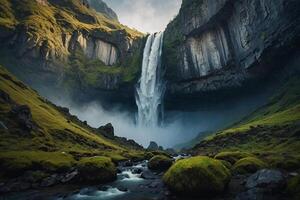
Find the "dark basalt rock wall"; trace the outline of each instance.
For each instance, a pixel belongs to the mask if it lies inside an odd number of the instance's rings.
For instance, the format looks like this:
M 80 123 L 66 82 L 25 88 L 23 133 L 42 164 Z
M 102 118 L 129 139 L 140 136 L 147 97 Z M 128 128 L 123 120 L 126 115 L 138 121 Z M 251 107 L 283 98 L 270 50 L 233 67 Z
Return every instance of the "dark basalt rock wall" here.
M 184 0 L 179 14 L 168 26 L 165 32 L 163 59 L 164 66 L 166 67 L 166 78 L 168 81 L 167 97 L 176 96 L 193 95 L 205 92 L 217 91 L 240 87 L 254 78 L 262 77 L 269 74 L 271 70 L 279 66 L 299 47 L 300 20 L 300 2 L 296 0 L 221 0 Z

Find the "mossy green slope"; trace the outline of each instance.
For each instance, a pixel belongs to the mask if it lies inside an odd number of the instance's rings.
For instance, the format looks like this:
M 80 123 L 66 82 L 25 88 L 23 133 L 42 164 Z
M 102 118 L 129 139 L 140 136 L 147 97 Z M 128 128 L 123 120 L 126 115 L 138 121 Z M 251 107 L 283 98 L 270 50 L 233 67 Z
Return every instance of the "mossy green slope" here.
M 132 158 L 144 156 L 144 152 L 131 149 L 129 146 L 119 144 L 117 140 L 110 140 L 104 137 L 94 129 L 79 121 L 76 117 L 72 116 L 65 112 L 60 108 L 49 102 L 45 99 L 38 95 L 38 93 L 28 87 L 18 80 L 2 67 L 0 67 L 0 91 L 8 94 L 12 101 L 18 105 L 28 105 L 32 114 L 32 121 L 36 124 L 36 128 L 27 133 L 19 127 L 17 121 L 11 116 L 10 111 L 14 105 L 8 103 L 0 98 L 0 121 L 5 125 L 7 129 L 0 127 L 0 159 L 1 173 L 12 172 L 8 174 L 21 173 L 30 169 L 37 169 L 52 171 L 66 169 L 78 164 L 81 159 L 97 156 L 104 156 L 110 158 L 115 162 Z
M 299 150 L 300 146 L 299 137 L 300 125 L 299 127 L 300 115 L 300 82 L 299 75 L 295 73 L 295 74 L 286 79 L 284 83 L 277 92 L 270 100 L 268 104 L 258 109 L 252 114 L 241 121 L 235 124 L 231 127 L 206 138 L 192 149 L 193 154 L 202 154 L 215 155 L 220 152 L 225 152 L 220 154 L 226 154 L 226 152 L 239 152 L 238 154 L 246 154 L 250 153 L 271 164 L 271 167 L 280 168 L 291 170 L 295 169 L 299 169 L 300 165 L 299 159 L 300 157 Z

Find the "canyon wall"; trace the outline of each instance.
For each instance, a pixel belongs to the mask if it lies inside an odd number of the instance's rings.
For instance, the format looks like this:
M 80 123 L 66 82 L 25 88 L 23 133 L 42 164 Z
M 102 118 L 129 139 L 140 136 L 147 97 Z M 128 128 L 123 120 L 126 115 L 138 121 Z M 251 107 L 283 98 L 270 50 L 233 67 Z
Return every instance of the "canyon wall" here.
M 275 68 L 280 62 L 288 58 L 299 46 L 299 37 L 300 29 L 299 18 L 300 14 L 299 9 L 299 1 L 295 0 L 286 1 L 282 0 L 196 0 L 184 0 L 179 14 L 168 26 L 165 33 L 163 60 L 166 68 L 166 78 L 169 82 L 168 87 L 168 94 L 174 95 L 195 94 L 239 87 L 252 79 L 266 75 L 270 70 Z
M 129 87 L 132 98 L 134 97 L 134 85 L 139 76 L 140 63 L 144 42 L 144 34 L 120 24 L 114 16 L 108 17 L 107 8 L 101 14 L 101 10 L 94 10 L 89 3 L 95 1 L 79 0 L 66 1 L 56 0 L 26 0 L 22 1 L 4 0 L 0 7 L 0 38 L 1 46 L 0 63 L 7 67 L 18 77 L 35 88 L 35 86 L 53 89 L 57 88 L 75 93 L 87 93 L 92 94 L 99 90 L 118 92 L 123 89 L 127 92 Z

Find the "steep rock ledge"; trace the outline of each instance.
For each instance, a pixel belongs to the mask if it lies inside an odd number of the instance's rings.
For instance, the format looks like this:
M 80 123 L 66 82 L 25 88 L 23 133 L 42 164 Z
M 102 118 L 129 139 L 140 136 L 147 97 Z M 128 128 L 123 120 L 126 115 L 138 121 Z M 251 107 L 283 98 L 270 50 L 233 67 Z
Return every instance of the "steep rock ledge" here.
M 168 26 L 165 32 L 163 62 L 166 69 L 166 78 L 169 82 L 168 87 L 168 95 L 188 95 L 239 87 L 250 80 L 267 74 L 271 69 L 276 68 L 279 63 L 289 58 L 289 54 L 293 53 L 299 44 L 299 35 L 300 31 L 299 22 L 299 1 L 288 1 L 280 0 L 276 1 L 266 0 L 250 0 L 246 1 L 230 0 L 218 0 L 214 1 L 204 0 L 194 0 L 190 1 L 184 0 L 179 14 Z
M 143 39 L 144 35 L 121 24 L 118 21 L 108 18 L 105 13 L 100 13 L 90 8 L 88 1 L 84 0 L 61 1 L 55 0 L 20 1 L 4 0 L 2 5 L 0 5 L 0 37 L 1 45 L 0 49 L 1 53 L 0 60 L 2 64 L 6 66 L 15 74 L 24 81 L 34 87 L 37 86 L 46 88 L 67 90 L 73 93 L 92 93 L 96 90 L 114 91 L 121 90 L 127 90 L 129 85 L 137 79 L 137 75 L 139 71 L 140 53 L 144 43 Z

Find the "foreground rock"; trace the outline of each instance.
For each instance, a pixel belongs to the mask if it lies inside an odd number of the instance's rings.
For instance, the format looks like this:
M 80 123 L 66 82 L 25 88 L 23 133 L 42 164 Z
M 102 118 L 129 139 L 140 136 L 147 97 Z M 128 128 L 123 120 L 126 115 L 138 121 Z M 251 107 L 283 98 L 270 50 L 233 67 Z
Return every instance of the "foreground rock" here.
M 270 199 L 279 200 L 283 199 L 283 195 L 286 185 L 286 179 L 284 175 L 280 171 L 276 170 L 271 170 L 263 169 L 250 176 L 247 180 L 245 187 L 246 187 L 246 191 L 241 193 L 237 195 L 236 200 L 257 200 Z
M 208 157 L 202 156 L 198 156 L 178 161 L 167 171 L 163 178 L 164 181 L 169 188 L 173 191 L 179 194 L 193 196 L 215 195 L 224 191 L 226 187 L 230 180 L 231 174 L 229 170 L 222 164 L 222 162 Z
M 158 155 L 156 156 L 155 156 L 149 160 L 148 164 L 148 168 L 151 170 L 164 171 L 170 168 L 173 163 L 173 159 L 170 158 L 166 156 L 162 155 Z
M 85 158 L 81 159 L 79 165 L 79 171 L 78 182 L 89 183 L 89 184 L 94 183 L 104 183 L 115 180 L 117 176 L 117 170 L 114 164 L 110 158 L 104 157 L 102 157 L 98 156 L 100 157 Z
M 283 189 L 286 185 L 286 180 L 282 172 L 275 170 L 270 170 L 265 169 L 261 170 L 249 177 L 246 184 L 247 189 L 258 188 L 262 188 L 272 190 Z

